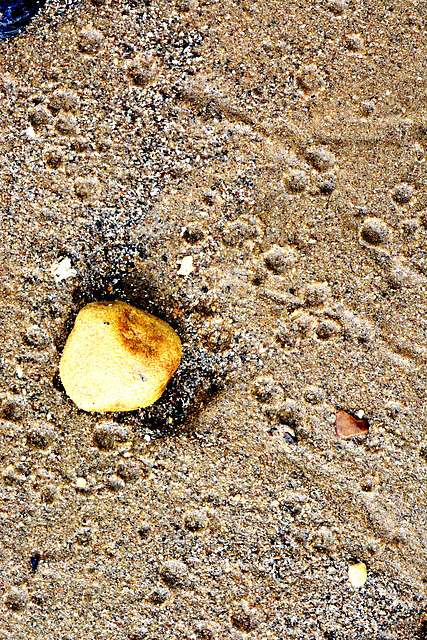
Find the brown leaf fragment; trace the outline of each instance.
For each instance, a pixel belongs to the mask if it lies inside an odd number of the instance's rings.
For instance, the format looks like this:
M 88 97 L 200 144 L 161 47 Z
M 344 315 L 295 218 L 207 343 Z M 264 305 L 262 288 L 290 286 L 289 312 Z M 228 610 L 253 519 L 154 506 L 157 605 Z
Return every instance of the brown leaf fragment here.
M 336 415 L 335 428 L 336 433 L 339 438 L 346 439 L 366 434 L 369 430 L 368 421 L 365 419 L 358 419 L 340 409 Z

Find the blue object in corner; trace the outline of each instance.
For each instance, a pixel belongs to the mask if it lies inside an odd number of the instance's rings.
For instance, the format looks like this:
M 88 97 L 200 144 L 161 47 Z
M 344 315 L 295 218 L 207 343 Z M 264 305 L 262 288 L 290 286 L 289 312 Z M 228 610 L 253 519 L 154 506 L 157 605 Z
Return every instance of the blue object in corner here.
M 0 0 L 0 39 L 8 38 L 17 34 L 29 23 L 32 18 L 46 2 L 46 0 Z

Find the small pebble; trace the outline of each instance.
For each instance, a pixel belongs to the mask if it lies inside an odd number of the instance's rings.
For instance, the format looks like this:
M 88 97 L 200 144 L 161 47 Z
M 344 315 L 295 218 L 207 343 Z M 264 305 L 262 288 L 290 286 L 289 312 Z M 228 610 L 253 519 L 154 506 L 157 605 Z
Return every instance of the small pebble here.
M 40 559 L 40 554 L 36 552 L 30 559 L 30 562 L 33 573 L 35 573 L 37 570 L 39 565 Z
M 339 410 L 336 416 L 335 425 L 335 430 L 338 437 L 342 439 L 347 439 L 366 434 L 369 430 L 368 421 L 365 419 L 359 419 L 355 418 L 343 410 Z
M 77 271 L 72 268 L 70 258 L 64 258 L 61 262 L 57 263 L 57 262 L 53 263 L 50 270 L 54 277 L 56 282 L 58 283 L 64 280 L 77 275 Z
M 291 445 L 291 446 L 296 444 L 295 440 L 294 439 L 289 432 L 284 432 L 283 435 L 283 440 L 284 440 L 286 444 Z
M 193 257 L 191 256 L 186 256 L 181 259 L 180 263 L 180 267 L 177 273 L 179 275 L 187 276 L 191 274 L 195 269 L 195 267 L 193 264 Z
M 364 562 L 359 563 L 355 564 L 349 566 L 348 571 L 349 580 L 353 587 L 357 588 L 361 588 L 366 583 L 367 579 L 367 568 Z

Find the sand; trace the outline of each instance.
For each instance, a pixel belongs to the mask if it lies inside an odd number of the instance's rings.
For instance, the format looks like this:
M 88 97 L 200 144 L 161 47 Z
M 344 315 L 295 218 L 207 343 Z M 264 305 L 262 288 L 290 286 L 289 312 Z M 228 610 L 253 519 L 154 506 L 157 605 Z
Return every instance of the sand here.
M 425 3 L 384 1 L 216 2 L 87 2 L 70 4 L 51 2 L 20 37 L 0 43 L 1 396 L 0 419 L 0 638 L 10 640 L 191 639 L 412 640 L 425 634 L 426 556 L 426 352 L 427 216 Z M 57 374 L 61 352 L 79 310 L 90 301 L 123 300 L 168 321 L 181 337 L 184 358 L 162 397 L 151 409 L 98 416 L 79 410 L 65 394 Z M 367 435 L 347 440 L 338 439 L 334 426 L 339 409 L 370 423 Z M 349 582 L 349 566 L 365 563 L 368 581 L 358 589 Z M 191 258 L 194 271 L 179 274 L 183 258 Z

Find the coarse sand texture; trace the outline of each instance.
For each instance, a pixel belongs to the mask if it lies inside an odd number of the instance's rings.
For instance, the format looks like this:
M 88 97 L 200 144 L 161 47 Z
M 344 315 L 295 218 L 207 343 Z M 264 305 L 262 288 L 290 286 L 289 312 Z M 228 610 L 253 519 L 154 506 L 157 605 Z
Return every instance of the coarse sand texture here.
M 60 362 L 60 377 L 67 393 L 80 409 L 99 412 L 118 411 L 130 411 L 152 405 L 162 394 L 170 378 L 179 366 L 181 355 L 181 342 L 175 331 L 165 322 L 124 302 L 118 301 L 110 303 L 96 302 L 88 305 L 79 312 L 73 329 L 66 343 Z

